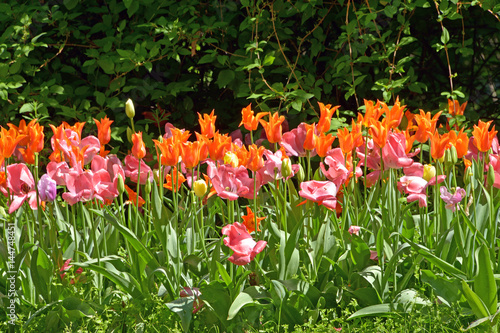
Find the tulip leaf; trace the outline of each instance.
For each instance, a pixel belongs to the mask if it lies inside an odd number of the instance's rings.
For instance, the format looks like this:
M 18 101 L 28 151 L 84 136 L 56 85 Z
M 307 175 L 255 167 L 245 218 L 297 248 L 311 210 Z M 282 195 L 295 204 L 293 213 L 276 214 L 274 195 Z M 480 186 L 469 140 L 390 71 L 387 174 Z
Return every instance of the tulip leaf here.
M 349 317 L 346 319 L 351 319 L 363 317 L 368 316 L 386 316 L 395 315 L 396 313 L 392 311 L 391 304 L 385 303 L 383 304 L 379 304 L 366 307 L 361 309 L 357 311 Z
M 462 281 L 462 289 L 467 300 L 469 305 L 476 316 L 477 318 L 481 318 L 488 317 L 489 315 L 488 310 L 483 302 L 478 295 L 471 290 L 467 283 L 463 280 Z
M 190 324 L 192 318 L 192 314 L 194 301 L 194 296 L 189 296 L 187 297 L 182 297 L 177 299 L 172 302 L 166 304 L 169 309 L 173 312 L 177 314 L 181 319 L 181 324 L 184 332 L 188 332 Z
M 150 252 L 131 230 L 125 226 L 119 223 L 117 219 L 106 211 L 103 213 L 97 210 L 92 210 L 94 213 L 104 217 L 108 221 L 121 233 L 128 242 L 137 252 L 139 256 L 144 262 L 145 264 L 149 265 L 151 269 L 157 269 L 160 265 Z
M 431 253 L 428 249 L 421 245 L 412 242 L 408 240 L 406 241 L 415 249 L 417 253 L 421 255 L 430 262 L 435 265 L 448 274 L 449 274 L 460 279 L 465 279 L 466 277 L 464 273 L 449 263 L 445 261 Z
M 228 313 L 227 320 L 232 320 L 238 313 L 240 309 L 249 304 L 253 304 L 254 302 L 253 298 L 248 294 L 245 292 L 240 292 L 233 302 L 230 307 Z
M 485 244 L 483 244 L 476 253 L 476 260 L 478 268 L 478 272 L 474 279 L 474 289 L 479 298 L 483 301 L 490 314 L 496 313 L 497 307 L 497 288 L 496 283 L 493 272 L 492 265 L 490 258 L 489 250 Z
M 132 296 L 133 297 L 139 299 L 145 298 L 140 289 L 140 286 L 138 282 L 130 273 L 118 270 L 112 262 L 106 261 L 101 261 L 101 266 L 95 264 L 90 261 L 82 263 L 74 263 L 75 266 L 84 267 L 88 268 L 95 272 L 103 275 Z

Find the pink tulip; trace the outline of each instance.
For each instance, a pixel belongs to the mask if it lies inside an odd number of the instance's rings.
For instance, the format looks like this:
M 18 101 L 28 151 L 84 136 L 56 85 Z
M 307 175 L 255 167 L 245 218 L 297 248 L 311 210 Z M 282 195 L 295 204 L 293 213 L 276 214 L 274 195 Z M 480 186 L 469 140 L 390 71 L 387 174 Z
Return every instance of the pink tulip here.
M 446 187 L 445 186 L 441 186 L 440 188 L 441 198 L 446 204 L 445 208 L 451 210 L 455 213 L 455 209 L 459 208 L 458 203 L 460 203 L 466 195 L 466 191 L 463 188 L 457 187 L 455 193 L 453 194 L 449 193 Z
M 399 168 L 406 167 L 410 166 L 413 162 L 413 160 L 407 156 L 405 151 L 406 145 L 406 139 L 404 133 L 399 133 L 389 132 L 388 139 L 386 145 L 382 149 L 382 157 L 384 164 L 385 168 Z
M 153 173 L 150 167 L 145 163 L 143 159 L 141 159 L 141 168 L 140 173 L 141 171 L 140 177 L 138 175 L 139 160 L 135 157 L 131 155 L 127 155 L 124 160 L 125 167 L 124 172 L 125 172 L 125 176 L 130 178 L 133 182 L 137 183 L 138 178 L 140 178 L 140 184 L 145 185 L 147 181 L 152 182 L 153 180 Z
M 357 236 L 359 235 L 359 231 L 362 229 L 358 226 L 351 225 L 348 230 L 348 231 L 352 236 L 353 234 Z
M 420 207 L 427 207 L 427 201 L 426 203 L 427 196 L 425 192 L 427 185 L 428 187 L 428 182 L 421 177 L 413 176 L 403 176 L 398 183 L 398 187 L 399 191 L 404 193 L 409 194 L 407 198 L 407 202 L 410 202 L 418 200 Z
M 68 192 L 62 193 L 62 198 L 66 201 L 71 205 L 72 205 L 80 201 L 88 201 L 94 199 L 95 190 L 95 186 L 98 182 L 94 182 L 94 175 L 91 170 L 84 171 L 78 168 L 71 168 L 65 176 L 65 181 Z
M 41 201 L 54 201 L 56 197 L 57 191 L 56 187 L 57 187 L 56 181 L 51 178 L 48 174 L 43 174 L 38 183 L 38 187 L 39 197 Z
M 348 170 L 345 165 L 345 158 L 340 148 L 336 148 L 331 150 L 330 150 L 324 160 L 324 164 L 322 161 L 320 164 L 321 169 L 324 175 L 335 184 L 336 188 L 340 188 L 345 182 L 348 178 L 349 174 L 352 170 Z M 328 170 L 325 169 L 325 163 L 328 167 Z
M 91 166 L 91 170 L 95 173 L 99 174 L 100 181 L 96 188 L 97 194 L 105 199 L 112 200 L 118 196 L 119 194 L 117 187 L 118 185 L 118 175 L 125 179 L 125 174 L 122 165 L 121 161 L 114 155 L 109 155 L 104 158 L 98 155 L 97 155 L 92 162 Z
M 493 186 L 497 188 L 500 188 L 500 155 L 498 154 L 490 154 L 489 159 L 489 164 L 492 168 L 493 166 L 493 170 L 495 177 L 494 181 Z
M 243 224 L 236 222 L 222 228 L 222 234 L 229 237 L 223 239 L 224 244 L 234 251 L 233 255 L 227 259 L 235 265 L 245 265 L 254 259 L 256 255 L 262 251 L 267 246 L 267 242 L 262 240 L 255 242 Z
M 424 176 L 424 167 L 421 163 L 415 162 L 413 164 L 408 167 L 403 168 L 403 171 L 406 176 L 413 176 L 423 178 Z M 429 179 L 427 186 L 432 186 L 436 184 L 436 177 L 433 177 Z M 446 177 L 445 175 L 438 175 L 437 178 L 437 183 L 440 183 L 444 181 Z
M 283 134 L 280 143 L 281 146 L 284 147 L 286 152 L 288 156 L 294 156 L 305 157 L 307 154 L 304 148 L 304 144 L 306 137 L 307 132 L 305 123 L 300 123 L 298 127 L 290 131 Z M 312 150 L 310 154 L 311 158 L 316 155 L 316 151 Z
M 273 155 L 273 152 L 269 150 L 265 150 L 264 153 L 265 159 L 266 157 L 264 167 L 257 171 L 261 179 L 261 185 L 267 184 L 269 182 L 283 178 L 281 173 L 282 165 L 283 161 L 282 160 L 283 154 L 281 150 L 276 151 Z M 291 177 L 297 173 L 299 169 L 299 164 L 291 165 L 291 174 L 287 178 L 287 179 Z
M 207 169 L 207 174 L 211 180 L 213 186 L 220 198 L 231 200 L 235 200 L 241 197 L 250 199 L 253 198 L 253 194 L 254 180 L 249 177 L 247 169 L 243 166 L 235 168 L 228 164 L 216 167 L 213 161 L 207 161 L 208 168 Z M 259 181 L 257 181 L 257 191 L 261 185 Z
M 318 203 L 330 209 L 335 209 L 337 201 L 336 194 L 337 196 L 337 188 L 335 184 L 330 181 L 314 181 L 308 181 L 300 183 L 301 190 L 299 191 L 299 195 L 304 198 Z
M 67 163 L 65 162 L 59 162 L 61 163 L 54 162 L 50 162 L 47 166 L 47 173 L 51 179 L 55 180 L 57 185 L 61 185 L 65 186 L 66 185 L 65 180 L 65 175 L 69 172 L 69 168 Z
M 27 200 L 28 200 L 30 206 L 33 210 L 37 209 L 35 186 L 35 181 L 28 167 L 24 164 L 12 164 L 7 167 L 7 179 L 6 184 L 10 191 L 12 199 L 8 212 L 10 215 L 15 211 Z

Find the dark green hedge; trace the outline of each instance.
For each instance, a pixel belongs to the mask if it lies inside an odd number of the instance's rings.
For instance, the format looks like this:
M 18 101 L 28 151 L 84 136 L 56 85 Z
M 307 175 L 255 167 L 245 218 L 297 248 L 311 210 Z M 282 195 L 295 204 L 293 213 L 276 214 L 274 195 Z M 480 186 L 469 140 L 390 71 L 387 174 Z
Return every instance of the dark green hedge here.
M 163 115 L 178 126 L 191 128 L 196 120 L 196 112 L 206 112 L 215 109 L 220 127 L 233 128 L 238 125 L 241 108 L 251 102 L 256 110 L 286 110 L 291 120 L 297 122 L 318 112 L 317 101 L 342 105 L 342 110 L 356 110 L 363 102 L 363 98 L 393 102 L 397 95 L 411 108 L 443 109 L 448 97 L 469 101 L 466 114 L 472 119 L 480 117 L 497 117 L 499 113 L 500 61 L 500 37 L 499 5 L 493 0 L 483 0 L 464 3 L 454 0 L 429 1 L 425 0 L 353 1 L 290 1 L 216 0 L 210 1 L 102 0 L 18 1 L 10 0 L 0 5 L 0 103 L 5 119 L 0 119 L 2 124 L 15 118 L 20 111 L 26 117 L 44 117 L 51 121 L 77 119 L 85 122 L 108 114 L 119 125 L 125 125 L 124 103 L 129 96 L 135 101 L 138 114 Z

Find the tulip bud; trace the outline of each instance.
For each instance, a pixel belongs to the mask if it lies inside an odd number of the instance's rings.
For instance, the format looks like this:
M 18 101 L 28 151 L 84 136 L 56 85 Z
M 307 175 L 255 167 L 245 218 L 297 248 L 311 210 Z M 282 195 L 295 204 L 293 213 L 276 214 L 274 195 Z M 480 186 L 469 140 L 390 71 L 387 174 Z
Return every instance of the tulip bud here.
M 451 157 L 453 164 L 456 164 L 458 161 L 458 156 L 456 147 L 452 145 L 450 149 L 451 153 Z
M 291 161 L 288 157 L 282 160 L 281 170 L 281 173 L 282 177 L 286 179 L 292 175 L 293 173 Z
M 323 181 L 325 180 L 325 176 L 323 174 L 320 168 L 317 168 L 313 176 L 313 179 L 319 181 Z
M 225 153 L 224 158 L 224 164 L 229 164 L 235 168 L 239 166 L 239 161 L 237 155 L 234 153 L 229 151 Z
M 124 180 L 121 174 L 118 174 L 117 177 L 118 177 L 117 182 L 117 189 L 119 194 L 121 194 L 125 191 L 125 187 Z
M 148 173 L 147 177 L 148 181 L 147 179 L 144 189 L 147 196 L 151 193 L 151 181 L 149 181 L 150 177 L 149 173 Z
M 423 178 L 428 182 L 436 176 L 436 170 L 434 166 L 429 164 L 425 164 L 427 165 L 424 165 Z
M 493 185 L 495 182 L 495 174 L 494 169 L 492 165 L 489 165 L 488 171 L 487 174 L 487 182 L 489 186 L 493 186 Z
M 133 132 L 131 128 L 129 127 L 127 127 L 127 139 L 131 144 L 132 142 L 132 136 Z
M 305 172 L 301 164 L 299 164 L 299 169 L 297 173 L 297 178 L 299 183 L 303 182 L 305 178 Z
M 452 165 L 453 163 L 452 158 L 452 154 L 450 149 L 446 149 L 443 157 L 445 166 L 446 165 Z
M 125 110 L 126 114 L 130 119 L 134 118 L 135 114 L 135 108 L 132 100 L 130 98 L 126 101 Z
M 200 180 L 195 181 L 193 184 L 193 189 L 196 196 L 200 198 L 204 196 L 207 191 L 207 185 L 205 181 L 200 179 Z

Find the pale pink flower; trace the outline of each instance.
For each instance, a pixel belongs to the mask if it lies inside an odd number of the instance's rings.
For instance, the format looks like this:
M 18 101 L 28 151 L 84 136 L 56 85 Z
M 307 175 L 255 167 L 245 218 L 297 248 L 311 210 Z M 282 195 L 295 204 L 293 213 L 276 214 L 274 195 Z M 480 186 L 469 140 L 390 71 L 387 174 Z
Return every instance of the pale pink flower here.
M 236 168 L 228 164 L 216 167 L 213 161 L 207 161 L 208 168 L 207 169 L 207 174 L 211 180 L 213 186 L 220 198 L 231 200 L 235 200 L 241 197 L 250 199 L 253 198 L 253 194 L 254 180 L 248 176 L 248 171 L 243 165 Z M 260 182 L 257 180 L 257 190 L 260 189 Z
M 148 182 L 153 182 L 153 173 L 150 167 L 145 163 L 143 159 L 141 159 L 141 163 L 140 178 L 138 174 L 139 160 L 135 157 L 131 155 L 127 155 L 124 160 L 125 169 L 124 167 L 125 176 L 130 178 L 133 182 L 137 183 L 139 177 L 140 179 L 140 185 L 144 185 Z
M 306 139 L 307 132 L 305 123 L 301 123 L 294 129 L 290 131 L 283 134 L 280 143 L 281 146 L 284 147 L 286 152 L 288 156 L 296 156 L 303 157 L 307 156 L 306 150 L 304 148 L 304 143 Z M 316 155 L 315 149 L 310 152 L 310 158 Z
M 35 185 L 34 179 L 28 167 L 24 164 L 18 163 L 20 164 L 12 164 L 7 166 L 7 176 L 6 185 L 10 190 L 12 198 L 8 213 L 11 214 L 19 208 L 27 199 L 31 208 L 36 211 L 37 207 Z M 4 191 L 5 195 L 6 191 Z
M 387 143 L 382 149 L 382 159 L 384 163 L 384 168 L 399 168 L 406 167 L 410 166 L 413 162 L 413 160 L 407 156 L 405 151 L 406 147 L 406 139 L 404 133 L 395 133 L 391 131 L 388 135 Z
M 265 156 L 265 162 L 263 167 L 257 171 L 260 177 L 261 181 L 261 185 L 267 184 L 268 182 L 276 180 L 283 178 L 281 172 L 282 164 L 282 160 L 283 154 L 281 150 L 276 151 L 273 155 L 273 152 L 269 150 L 265 150 L 263 155 Z M 298 164 L 291 165 L 292 171 L 288 178 L 292 177 L 294 175 L 298 172 L 299 168 Z
M 445 186 L 441 186 L 440 188 L 441 198 L 446 204 L 445 208 L 451 210 L 455 213 L 455 209 L 459 208 L 458 204 L 461 202 L 466 195 L 466 193 L 465 189 L 458 187 L 456 189 L 455 193 L 453 194 L 450 193 Z
M 245 265 L 254 259 L 256 255 L 262 251 L 266 246 L 268 242 L 261 240 L 256 242 L 248 232 L 246 227 L 240 223 L 236 222 L 222 228 L 222 234 L 226 236 L 223 241 L 225 245 L 235 252 L 227 259 L 235 265 Z
M 427 202 L 426 187 L 428 186 L 428 182 L 421 177 L 413 176 L 403 176 L 398 183 L 398 187 L 399 191 L 408 194 L 407 201 L 410 202 L 418 200 L 420 207 L 427 207 Z
M 359 226 L 357 226 L 351 225 L 348 230 L 348 231 L 351 235 L 355 234 L 354 235 L 358 236 L 361 229 Z
M 337 201 L 336 194 L 337 196 L 337 186 L 333 182 L 329 181 L 318 181 L 313 180 L 300 183 L 301 190 L 299 191 L 299 195 L 304 198 L 318 203 L 330 209 L 335 209 Z

